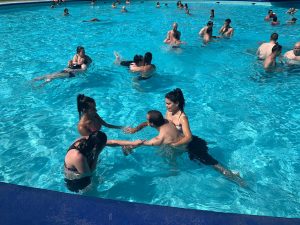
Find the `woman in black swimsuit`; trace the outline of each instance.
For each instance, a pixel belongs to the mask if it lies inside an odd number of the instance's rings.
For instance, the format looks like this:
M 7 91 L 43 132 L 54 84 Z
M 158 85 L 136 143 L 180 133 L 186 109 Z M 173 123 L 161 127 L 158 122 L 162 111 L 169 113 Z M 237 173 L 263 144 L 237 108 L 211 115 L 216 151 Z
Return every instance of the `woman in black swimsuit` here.
M 98 131 L 93 133 L 88 136 L 82 137 L 74 142 L 69 148 L 65 157 L 64 165 L 65 173 L 65 180 L 67 188 L 71 191 L 77 192 L 83 189 L 88 186 L 91 182 L 91 176 L 93 171 L 95 170 L 99 155 L 102 150 L 106 144 L 107 140 L 105 133 Z

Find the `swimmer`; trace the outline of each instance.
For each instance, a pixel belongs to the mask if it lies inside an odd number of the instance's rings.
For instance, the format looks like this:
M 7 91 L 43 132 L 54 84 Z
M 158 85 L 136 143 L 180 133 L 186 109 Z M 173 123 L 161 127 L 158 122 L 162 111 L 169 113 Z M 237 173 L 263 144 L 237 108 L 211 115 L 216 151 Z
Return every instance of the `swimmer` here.
M 165 3 L 164 6 L 167 7 L 168 7 L 168 3 Z
M 243 187 L 245 187 L 245 183 L 238 173 L 235 173 L 221 165 L 221 164 L 208 153 L 208 149 L 206 141 L 196 136 L 192 137 L 191 141 L 184 145 L 179 144 L 183 138 L 181 133 L 171 121 L 164 119 L 162 114 L 158 111 L 154 110 L 149 110 L 146 116 L 148 126 L 152 127 L 158 131 L 158 135 L 150 140 L 144 141 L 140 144 L 132 143 L 132 146 L 128 146 L 124 147 L 125 153 L 127 150 L 127 154 L 130 154 L 134 148 L 142 145 L 147 146 L 167 146 L 171 149 L 174 154 L 179 155 L 186 153 L 189 155 L 189 159 L 212 167 L 223 175 L 231 181 L 234 182 Z
M 284 56 L 285 59 L 287 64 L 290 65 L 300 65 L 300 42 L 296 42 L 298 43 L 295 43 L 293 50 L 291 50 L 285 53 Z
M 116 58 L 114 63 L 117 64 L 121 65 L 122 66 L 130 67 L 130 65 L 142 66 L 144 65 L 144 60 L 142 55 L 135 55 L 133 59 L 133 61 L 132 61 L 121 60 L 121 58 L 118 52 L 114 52 L 114 54 Z
M 44 83 L 39 86 L 42 86 L 51 81 L 58 78 L 75 77 L 76 73 L 81 72 L 85 72 L 88 66 L 92 63 L 92 59 L 88 56 L 85 54 L 85 50 L 82 46 L 78 46 L 76 51 L 77 53 L 73 58 L 73 59 L 68 62 L 68 67 L 61 71 L 50 74 L 35 78 L 33 81 L 37 81 L 44 80 Z
M 215 16 L 215 14 L 214 9 L 211 9 L 210 12 L 210 20 L 213 20 Z
M 130 0 L 125 0 L 127 1 L 124 3 L 129 4 L 131 3 Z
M 69 13 L 69 11 L 66 7 L 64 10 L 64 14 L 62 15 L 67 16 L 71 15 Z
M 105 146 L 107 141 L 107 137 L 106 134 L 100 131 L 95 131 L 97 132 L 92 133 L 88 136 L 84 136 L 79 138 L 71 145 L 67 151 L 64 161 L 64 170 L 66 186 L 70 191 L 77 192 L 87 187 L 91 182 L 92 171 L 95 171 L 98 160 L 99 155 Z
M 209 21 L 206 26 L 204 26 L 199 32 L 199 34 L 202 38 L 206 32 L 207 34 L 207 29 L 209 28 L 213 28 L 213 22 L 211 21 Z
M 151 64 L 152 60 L 152 53 L 148 52 L 144 54 L 144 57 L 143 64 L 140 66 L 133 64 L 130 65 L 130 71 L 133 72 L 140 72 L 140 74 L 138 78 L 138 80 L 142 80 L 149 79 L 152 75 L 152 73 L 156 68 L 157 67 L 153 64 Z
M 157 2 L 156 4 L 156 8 L 160 8 L 160 2 Z
M 91 0 L 91 4 L 94 5 L 96 2 L 96 0 Z
M 122 6 L 121 12 L 124 13 L 128 12 L 128 11 L 125 6 Z
M 188 7 L 187 3 L 186 2 L 184 6 L 185 12 L 187 15 L 191 15 L 191 14 Z
M 96 18 L 94 18 L 90 20 L 84 20 L 81 22 L 99 22 L 100 20 Z
M 290 20 L 285 22 L 289 25 L 291 25 L 296 24 L 297 18 L 294 17 Z
M 264 69 L 267 71 L 274 69 L 276 66 L 276 59 L 279 55 L 280 56 L 282 50 L 282 46 L 278 44 L 275 44 L 272 49 L 272 51 L 271 55 L 268 56 L 264 61 Z
M 224 23 L 224 24 L 219 31 L 219 34 L 223 36 L 223 37 L 230 38 L 233 36 L 234 30 L 230 25 L 231 21 L 230 19 L 226 19 Z
M 272 19 L 271 25 L 275 26 L 280 24 L 280 22 L 278 20 L 277 16 L 274 16 Z
M 173 29 L 169 31 L 168 31 L 166 39 L 165 38 L 164 43 L 169 44 L 173 46 L 177 47 L 181 44 L 182 44 L 184 43 L 180 40 L 181 34 L 182 33 L 178 31 L 178 25 L 175 21 L 173 24 Z
M 101 118 L 97 112 L 95 100 L 93 98 L 86 96 L 80 93 L 77 97 L 77 108 L 79 116 L 78 131 L 82 136 L 87 136 L 91 134 L 92 132 L 99 131 L 103 125 L 104 127 L 115 129 L 121 129 L 125 128 L 122 126 L 118 126 L 110 124 L 105 121 Z
M 286 13 L 292 16 L 294 16 L 294 14 L 299 10 L 295 8 L 290 8 Z
M 116 8 L 117 7 L 115 2 L 112 3 L 112 8 Z
M 277 33 L 272 33 L 271 37 L 270 38 L 270 42 L 261 44 L 257 51 L 257 53 L 256 53 L 258 57 L 258 59 L 263 60 L 272 53 L 272 49 L 275 44 L 277 43 L 278 37 L 279 37 Z
M 272 18 L 276 16 L 276 14 L 272 11 L 274 10 L 270 10 L 269 9 L 268 14 L 265 18 L 265 21 L 268 21 Z

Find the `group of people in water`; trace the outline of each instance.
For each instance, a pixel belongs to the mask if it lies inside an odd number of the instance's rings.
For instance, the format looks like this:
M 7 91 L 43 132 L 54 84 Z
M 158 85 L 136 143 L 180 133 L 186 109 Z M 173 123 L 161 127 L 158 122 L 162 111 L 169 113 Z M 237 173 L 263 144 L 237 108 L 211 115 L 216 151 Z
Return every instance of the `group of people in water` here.
M 97 114 L 96 103 L 93 98 L 80 94 L 77 98 L 77 105 L 79 116 L 78 131 L 81 136 L 71 144 L 66 154 L 64 162 L 65 180 L 69 190 L 77 192 L 85 188 L 91 183 L 93 171 L 96 169 L 98 158 L 104 147 L 108 146 L 112 147 L 121 146 L 124 154 L 127 155 L 131 154 L 134 149 L 140 146 L 167 146 L 175 157 L 187 153 L 190 159 L 212 167 L 227 178 L 245 188 L 246 184 L 239 174 L 228 169 L 209 154 L 206 141 L 199 137 L 192 134 L 190 127 L 188 118 L 184 111 L 185 101 L 182 90 L 178 88 L 165 94 L 165 102 L 167 111 L 164 118 L 161 112 L 155 110 L 151 110 L 145 113 L 146 117 L 146 121 L 133 128 L 113 125 L 106 122 Z M 35 78 L 34 81 L 44 81 L 41 86 L 57 78 L 73 77 L 78 73 L 85 72 L 92 62 L 91 58 L 85 54 L 85 48 L 78 45 L 75 56 L 68 63 L 67 68 L 58 72 Z M 122 66 L 128 67 L 130 71 L 139 73 L 138 80 L 142 80 L 149 79 L 156 67 L 152 63 L 152 52 L 147 52 L 143 55 L 136 54 L 131 61 L 122 59 L 119 53 L 115 52 L 115 63 Z M 257 55 L 258 59 L 263 60 L 263 65 L 266 70 L 270 70 L 276 66 L 276 58 L 281 54 L 282 48 L 278 41 L 279 34 L 273 33 L 270 38 L 270 42 L 261 44 L 257 51 Z M 134 133 L 148 126 L 157 130 L 158 135 L 148 140 L 137 140 L 133 141 L 108 139 L 105 133 L 100 131 L 102 126 L 115 129 L 120 129 L 127 133 Z M 231 19 L 226 19 L 219 31 L 219 36 L 213 36 L 213 20 L 215 16 L 215 12 L 212 8 L 210 12 L 210 19 L 204 27 L 199 31 L 199 35 L 203 38 L 203 43 L 206 44 L 217 38 L 231 38 L 234 33 L 234 29 L 231 25 Z M 164 42 L 174 48 L 180 48 L 180 44 L 187 44 L 181 38 L 181 33 L 178 29 L 178 23 L 174 22 L 172 25 L 172 29 L 168 31 Z M 284 54 L 287 64 L 300 64 L 300 42 L 297 42 L 293 49 Z M 267 21 L 272 20 L 273 25 L 278 25 L 277 16 L 271 9 L 265 19 Z M 179 0 L 176 7 L 188 10 L 187 4 L 183 5 Z M 294 17 L 297 11 L 294 7 L 287 12 Z M 82 22 L 95 22 L 100 20 L 96 18 Z M 116 4 L 121 4 L 119 0 L 113 3 L 112 7 L 116 9 Z M 69 11 L 65 8 L 64 13 L 65 16 L 69 15 Z M 156 8 L 161 7 L 158 1 Z M 124 5 L 122 11 L 127 11 Z M 127 0 L 127 4 L 131 3 Z
M 151 110 L 146 113 L 146 121 L 133 128 L 113 125 L 106 122 L 97 114 L 96 103 L 93 98 L 80 94 L 77 98 L 77 105 L 79 116 L 78 131 L 81 136 L 71 144 L 67 151 L 64 162 L 65 180 L 67 186 L 69 190 L 77 192 L 85 188 L 91 183 L 91 179 L 93 172 L 96 168 L 98 158 L 104 147 L 108 146 L 112 147 L 121 146 L 125 156 L 131 154 L 134 149 L 140 146 L 164 146 L 165 150 L 171 150 L 173 159 L 187 152 L 189 159 L 205 165 L 210 166 L 230 180 L 245 188 L 246 184 L 239 174 L 230 170 L 225 167 L 212 156 L 209 154 L 206 141 L 199 137 L 192 134 L 190 127 L 188 118 L 184 111 L 185 104 L 185 100 L 181 89 L 177 88 L 165 94 L 165 103 L 167 111 L 164 118 L 161 112 L 155 110 Z M 107 138 L 106 134 L 99 130 L 103 126 L 115 129 L 120 129 L 129 134 L 135 133 L 148 126 L 157 130 L 158 135 L 148 140 L 137 140 L 133 141 L 121 140 L 111 140 Z

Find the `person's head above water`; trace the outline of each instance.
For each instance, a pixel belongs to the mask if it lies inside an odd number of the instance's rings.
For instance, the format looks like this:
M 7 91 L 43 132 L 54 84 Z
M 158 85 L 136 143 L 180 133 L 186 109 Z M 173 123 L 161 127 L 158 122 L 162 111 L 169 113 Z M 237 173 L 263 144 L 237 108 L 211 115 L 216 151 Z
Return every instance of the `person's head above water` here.
M 91 133 L 87 139 L 81 139 L 79 144 L 77 148 L 78 151 L 86 157 L 94 151 L 98 152 L 101 151 L 106 144 L 107 140 L 107 137 L 104 132 L 98 131 Z
M 155 110 L 151 110 L 147 112 L 147 120 L 150 126 L 153 127 L 157 127 L 157 128 L 163 125 L 164 123 L 165 125 L 165 120 L 163 116 L 160 111 Z
M 69 10 L 66 8 L 65 7 L 64 12 L 65 16 L 67 14 L 69 14 Z
M 133 59 L 134 62 L 137 66 L 142 60 L 143 62 L 143 56 L 141 55 L 135 55 Z
M 85 56 L 85 51 L 84 47 L 80 46 L 78 46 L 76 50 L 76 53 L 82 57 Z
M 268 14 L 270 15 L 273 14 L 273 10 L 268 10 Z
M 300 56 L 300 42 L 297 42 L 294 46 L 293 52 L 295 56 Z
M 172 111 L 177 109 L 172 106 L 171 107 L 168 101 L 166 100 L 168 100 L 172 102 L 174 104 L 174 107 L 178 107 L 181 111 L 184 111 L 185 101 L 183 94 L 180 88 L 177 88 L 169 92 L 165 95 L 166 101 L 166 103 L 168 111 Z M 170 108 L 168 107 L 170 106 Z
M 77 107 L 79 115 L 79 118 L 81 118 L 82 114 L 88 112 L 89 110 L 93 110 L 96 111 L 96 103 L 94 99 L 90 97 L 86 96 L 83 94 L 79 94 L 77 97 Z
M 277 22 L 278 19 L 277 16 L 274 16 L 273 18 L 273 22 Z
M 230 20 L 229 18 L 225 20 L 225 24 L 229 26 L 231 22 L 231 18 Z
M 272 33 L 270 37 L 270 40 L 276 42 L 277 42 L 279 36 L 278 33 Z
M 209 27 L 213 27 L 213 22 L 212 21 L 208 21 L 207 26 Z
M 146 52 L 148 53 L 145 53 L 144 57 L 144 61 L 145 65 L 151 65 L 152 57 L 152 53 L 150 52 Z
M 177 32 L 178 24 L 177 22 L 174 22 L 172 26 L 174 31 L 175 29 Z

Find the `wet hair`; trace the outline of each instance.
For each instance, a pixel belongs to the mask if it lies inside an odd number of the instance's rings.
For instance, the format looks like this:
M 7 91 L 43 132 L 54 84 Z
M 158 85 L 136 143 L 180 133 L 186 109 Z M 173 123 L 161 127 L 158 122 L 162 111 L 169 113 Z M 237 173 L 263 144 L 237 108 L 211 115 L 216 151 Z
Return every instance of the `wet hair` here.
M 213 22 L 212 21 L 208 21 L 207 26 L 213 25 Z
M 84 51 L 84 47 L 80 46 L 78 46 L 76 50 L 77 54 L 79 54 L 83 49 Z
M 268 9 L 268 14 L 269 14 L 274 11 L 270 9 L 269 11 Z
M 174 103 L 178 103 L 178 106 L 181 111 L 184 111 L 185 101 L 183 94 L 180 88 L 177 88 L 169 92 L 165 95 L 165 99 L 166 98 L 173 102 Z
M 133 59 L 134 63 L 137 64 L 143 60 L 143 56 L 141 55 L 135 55 Z
M 211 12 L 214 12 L 214 9 L 211 9 Z
M 206 29 L 206 33 L 210 35 L 212 35 L 212 27 L 209 27 Z
M 231 22 L 231 18 L 230 20 L 229 18 L 224 21 L 227 22 L 229 25 Z
M 272 33 L 271 37 L 270 38 L 271 40 L 276 42 L 277 41 L 279 36 L 278 33 Z
M 68 9 L 66 7 L 64 10 L 64 13 L 68 12 Z
M 155 110 L 151 110 L 147 113 L 149 116 L 149 123 L 154 123 L 152 124 L 156 127 L 159 127 L 163 125 L 164 123 L 165 125 L 165 120 L 163 116 L 160 111 Z
M 87 139 L 81 139 L 77 149 L 80 153 L 87 157 L 92 153 L 92 151 L 96 145 L 96 152 L 99 151 L 101 151 L 104 146 L 105 146 L 107 141 L 107 137 L 106 134 L 100 131 L 96 131 L 96 132 L 91 133 Z
M 79 94 L 77 97 L 77 107 L 79 115 L 79 120 L 81 117 L 83 112 L 84 112 L 90 109 L 90 104 L 96 104 L 95 100 L 93 98 L 86 96 L 82 94 Z
M 282 46 L 278 44 L 275 44 L 272 49 L 272 53 L 275 52 L 281 52 L 282 50 Z
M 291 20 L 291 21 L 296 22 L 297 20 L 297 18 L 293 17 Z
M 145 53 L 144 59 L 144 63 L 148 65 L 150 65 L 152 60 L 152 53 L 150 52 L 146 52 L 148 53 Z
M 277 18 L 278 20 L 277 16 L 274 16 L 273 18 L 273 22 L 277 22 Z

